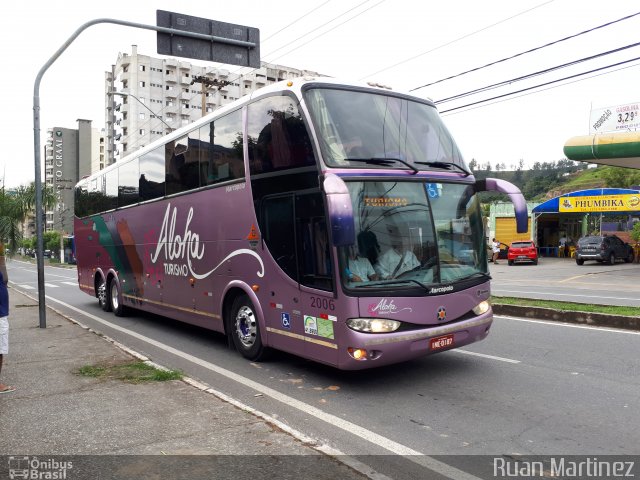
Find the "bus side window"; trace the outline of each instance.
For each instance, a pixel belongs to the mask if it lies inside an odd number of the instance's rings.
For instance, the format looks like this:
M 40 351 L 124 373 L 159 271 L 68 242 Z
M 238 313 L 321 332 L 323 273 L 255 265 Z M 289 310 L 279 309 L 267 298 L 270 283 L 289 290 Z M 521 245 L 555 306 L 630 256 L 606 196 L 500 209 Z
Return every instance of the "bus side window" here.
M 137 158 L 119 166 L 118 171 L 118 207 L 122 207 L 137 203 L 139 202 L 139 160 Z
M 294 168 L 315 165 L 310 138 L 295 100 L 288 96 L 274 96 L 259 100 L 249 106 L 248 142 L 249 146 L 249 162 L 252 175 L 274 171 Z
M 237 110 L 200 129 L 200 139 L 203 146 L 200 161 L 200 177 L 202 186 L 244 177 L 243 145 L 242 136 L 242 110 Z
M 184 137 L 178 140 L 174 143 L 170 143 L 165 146 L 166 191 L 167 195 L 183 192 L 195 188 L 199 187 L 199 172 L 197 167 L 199 163 L 199 146 L 198 131 L 195 131 L 195 138 Z
M 149 200 L 165 196 L 165 171 L 164 148 L 159 147 L 145 154 L 140 159 L 140 168 L 139 191 L 141 201 Z

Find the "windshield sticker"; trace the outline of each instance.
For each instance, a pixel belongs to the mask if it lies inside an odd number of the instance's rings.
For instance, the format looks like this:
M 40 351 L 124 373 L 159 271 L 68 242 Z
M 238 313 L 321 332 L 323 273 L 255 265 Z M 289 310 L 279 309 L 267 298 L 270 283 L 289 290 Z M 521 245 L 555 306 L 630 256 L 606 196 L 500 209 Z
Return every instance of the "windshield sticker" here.
M 312 316 L 305 315 L 304 320 L 304 329 L 305 333 L 314 335 L 318 335 L 318 330 L 317 325 L 316 318 Z
M 401 312 L 405 311 L 412 312 L 412 308 L 408 307 L 400 308 L 395 305 L 393 300 L 387 300 L 386 298 L 382 298 L 377 304 L 370 304 L 368 308 L 369 314 L 373 316 L 382 315 L 395 315 Z
M 364 196 L 364 205 L 367 207 L 396 207 L 407 206 L 409 203 L 409 199 L 402 197 L 372 197 Z

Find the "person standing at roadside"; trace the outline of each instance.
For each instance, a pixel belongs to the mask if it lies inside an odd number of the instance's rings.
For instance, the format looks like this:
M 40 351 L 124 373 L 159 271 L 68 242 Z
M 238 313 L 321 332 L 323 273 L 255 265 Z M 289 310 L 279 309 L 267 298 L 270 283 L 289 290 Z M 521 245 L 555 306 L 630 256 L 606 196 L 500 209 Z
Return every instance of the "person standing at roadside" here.
M 6 267 L 4 262 L 4 258 L 3 254 L 0 258 L 0 373 L 1 373 L 4 355 L 8 354 L 8 346 L 9 326 L 8 322 L 9 304 L 8 292 L 7 288 L 8 278 Z M 15 388 L 0 382 L 0 394 L 13 392 Z
M 498 264 L 498 259 L 500 251 L 500 242 L 497 241 L 495 237 L 494 236 L 492 243 L 492 259 L 494 264 Z

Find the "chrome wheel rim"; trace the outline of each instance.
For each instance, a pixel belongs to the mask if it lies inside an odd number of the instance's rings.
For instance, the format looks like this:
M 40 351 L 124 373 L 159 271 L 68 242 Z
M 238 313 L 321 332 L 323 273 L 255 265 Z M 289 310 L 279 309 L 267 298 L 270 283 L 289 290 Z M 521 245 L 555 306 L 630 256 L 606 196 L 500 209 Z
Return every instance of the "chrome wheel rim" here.
M 257 337 L 257 321 L 254 312 L 248 306 L 243 306 L 238 311 L 235 318 L 235 327 L 236 335 L 244 347 L 249 348 L 253 346 Z
M 105 281 L 101 282 L 98 288 L 98 299 L 100 304 L 102 305 L 106 304 L 106 286 Z
M 119 305 L 118 298 L 118 292 L 115 283 L 112 283 L 111 288 L 111 300 L 112 308 L 117 311 Z

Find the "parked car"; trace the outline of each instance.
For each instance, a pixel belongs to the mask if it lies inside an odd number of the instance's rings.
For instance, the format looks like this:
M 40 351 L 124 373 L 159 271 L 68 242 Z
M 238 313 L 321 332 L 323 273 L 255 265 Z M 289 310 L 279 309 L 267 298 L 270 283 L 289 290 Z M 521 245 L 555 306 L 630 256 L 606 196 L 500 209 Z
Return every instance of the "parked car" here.
M 507 255 L 508 262 L 509 266 L 515 263 L 532 263 L 537 266 L 538 262 L 538 255 L 536 247 L 533 241 L 515 241 L 510 244 Z
M 615 235 L 599 236 L 587 236 L 579 239 L 575 253 L 575 260 L 578 265 L 583 265 L 585 260 L 594 260 L 600 262 L 608 262 L 611 266 L 618 260 L 623 260 L 628 263 L 634 261 L 634 251 L 632 246 L 625 242 Z

